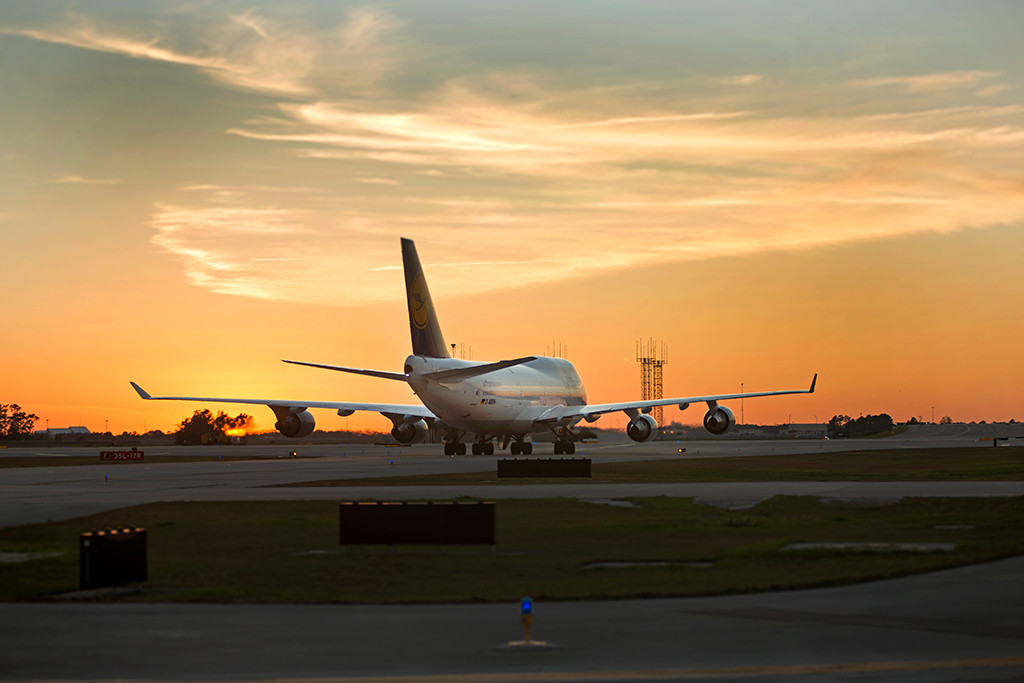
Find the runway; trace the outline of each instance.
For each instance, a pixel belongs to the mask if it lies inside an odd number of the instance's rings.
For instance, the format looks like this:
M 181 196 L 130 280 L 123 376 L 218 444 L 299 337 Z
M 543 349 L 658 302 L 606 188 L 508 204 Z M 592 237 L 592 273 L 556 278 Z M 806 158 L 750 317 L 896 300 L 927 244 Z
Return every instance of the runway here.
M 142 604 L 0 604 L 0 679 L 243 680 L 358 678 L 436 681 L 716 680 L 767 681 L 800 680 L 1005 681 L 1024 679 L 1024 557 L 901 579 L 838 588 L 707 598 L 596 602 L 536 603 L 533 637 L 558 647 L 515 651 L 506 644 L 522 637 L 517 604 L 396 606 L 182 605 Z
M 559 647 L 521 651 L 502 646 L 522 638 L 517 604 L 415 606 L 129 604 L 0 604 L 0 675 L 1 679 L 244 680 L 360 678 L 367 680 L 477 681 L 664 680 L 798 680 L 1003 681 L 1024 679 L 1024 557 L 901 579 L 838 588 L 705 598 L 628 601 L 537 603 L 533 636 Z M 471 495 L 494 499 L 568 496 L 592 500 L 654 495 L 691 496 L 710 504 L 741 508 L 780 493 L 810 494 L 829 500 L 889 501 L 905 496 L 1024 496 L 1024 482 L 789 482 L 670 484 L 484 484 L 462 487 L 273 488 L 272 483 L 449 472 L 493 472 L 496 457 L 444 457 L 438 447 L 278 446 L 149 448 L 147 454 L 253 454 L 262 459 L 242 462 L 104 464 L 0 470 L 0 523 L 6 525 L 66 518 L 155 500 L 418 499 Z M 586 445 L 582 453 L 598 462 L 638 459 L 747 455 L 935 445 L 928 439 L 852 441 L 710 442 Z M 944 446 L 977 445 L 976 439 L 949 437 Z M 284 458 L 291 449 L 311 458 Z M 7 449 L 4 456 L 32 450 Z
M 809 495 L 837 501 L 889 502 L 907 496 L 950 496 L 971 497 L 1024 495 L 1024 482 L 767 482 L 675 483 L 665 484 L 580 482 L 552 484 L 504 484 L 492 482 L 473 486 L 371 486 L 355 488 L 323 487 L 284 488 L 273 485 L 321 480 L 443 473 L 493 472 L 501 455 L 446 457 L 438 444 L 401 447 L 334 445 L 270 445 L 262 446 L 161 446 L 142 449 L 150 455 L 250 455 L 261 459 L 239 462 L 99 463 L 99 452 L 106 447 L 62 449 L 70 455 L 96 454 L 97 465 L 0 469 L 0 527 L 70 518 L 126 506 L 159 501 L 235 501 L 244 500 L 447 499 L 466 495 L 492 499 L 573 497 L 587 500 L 659 495 L 696 498 L 699 502 L 731 508 L 749 507 L 776 494 Z M 834 441 L 723 441 L 587 444 L 579 452 L 597 463 L 613 461 L 829 452 L 920 447 L 914 440 L 871 439 Z M 46 449 L 28 446 L 4 450 L 6 456 L 47 453 Z M 943 440 L 944 447 L 976 446 L 975 438 Z M 284 457 L 293 451 L 307 458 Z M 539 443 L 538 452 L 548 446 Z

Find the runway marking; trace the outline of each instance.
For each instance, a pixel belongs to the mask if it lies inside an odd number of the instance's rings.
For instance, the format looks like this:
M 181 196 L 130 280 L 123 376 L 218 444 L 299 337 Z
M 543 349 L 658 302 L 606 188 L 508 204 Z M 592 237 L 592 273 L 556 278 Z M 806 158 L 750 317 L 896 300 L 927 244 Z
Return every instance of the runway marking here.
M 451 674 L 261 679 L 238 679 L 231 683 L 469 683 L 473 682 L 496 683 L 512 683 L 525 680 L 558 683 L 576 681 L 606 681 L 667 680 L 683 678 L 705 678 L 768 677 L 831 674 L 927 671 L 1024 666 L 1024 656 L 905 661 L 820 664 L 803 664 L 718 668 L 688 668 L 651 670 L 583 671 Z M 132 679 L 119 679 L 119 683 L 133 683 Z M 203 679 L 190 679 L 189 683 L 196 683 Z
M 709 616 L 843 626 L 863 626 L 861 627 L 917 631 L 1016 639 L 1024 639 L 1024 629 L 1013 625 L 1006 627 L 984 623 L 975 623 L 963 624 L 949 620 L 886 616 L 863 614 L 809 612 L 761 607 L 750 608 L 730 608 L 695 610 L 688 611 L 689 613 Z

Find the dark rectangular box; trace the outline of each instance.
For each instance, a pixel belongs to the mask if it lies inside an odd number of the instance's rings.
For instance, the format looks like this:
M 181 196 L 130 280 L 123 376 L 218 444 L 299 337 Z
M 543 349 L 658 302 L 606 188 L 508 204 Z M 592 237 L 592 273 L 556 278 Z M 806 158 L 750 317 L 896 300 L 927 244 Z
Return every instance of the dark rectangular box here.
M 147 539 L 146 530 L 141 528 L 121 528 L 87 532 L 80 535 L 80 588 L 84 590 L 95 588 L 147 581 Z
M 494 545 L 496 541 L 495 503 L 491 502 L 463 503 L 455 502 L 344 502 L 339 504 L 339 541 L 340 545 L 361 544 L 469 544 Z
M 523 459 L 498 459 L 497 464 L 497 478 L 554 478 L 558 477 L 571 478 L 591 478 L 591 460 L 587 458 L 566 458 L 556 459 L 527 458 Z

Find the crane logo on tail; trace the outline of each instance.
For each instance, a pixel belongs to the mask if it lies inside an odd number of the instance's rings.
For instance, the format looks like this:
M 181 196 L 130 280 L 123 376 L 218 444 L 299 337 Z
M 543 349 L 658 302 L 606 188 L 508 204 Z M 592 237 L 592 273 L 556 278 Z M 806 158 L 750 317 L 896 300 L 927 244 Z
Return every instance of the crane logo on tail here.
M 413 323 L 417 329 L 421 330 L 426 328 L 429 322 L 430 316 L 430 298 L 428 293 L 425 279 L 422 273 L 418 273 L 415 278 L 411 291 L 412 315 Z

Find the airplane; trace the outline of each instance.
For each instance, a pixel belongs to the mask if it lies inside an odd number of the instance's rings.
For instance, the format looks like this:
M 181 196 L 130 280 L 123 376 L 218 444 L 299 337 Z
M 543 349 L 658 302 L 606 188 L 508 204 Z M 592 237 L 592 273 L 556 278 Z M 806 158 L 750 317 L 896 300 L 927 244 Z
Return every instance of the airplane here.
M 164 396 L 152 396 L 134 382 L 129 382 L 142 399 L 267 405 L 276 415 L 275 428 L 285 437 L 302 438 L 314 432 L 315 420 L 309 409 L 331 409 L 344 418 L 358 411 L 377 411 L 393 423 L 392 436 L 402 445 L 422 441 L 429 433 L 428 422 L 443 432 L 445 455 L 466 455 L 466 441 L 471 439 L 473 455 L 494 455 L 495 440 L 513 455 L 532 455 L 531 435 L 552 433 L 555 454 L 573 454 L 580 437 L 572 428 L 582 421 L 592 422 L 605 414 L 622 411 L 630 418 L 625 431 L 634 442 L 649 442 L 658 432 L 658 424 L 649 412 L 656 406 L 677 405 L 682 411 L 694 403 L 707 403 L 703 426 L 713 435 L 724 435 L 736 422 L 733 411 L 718 403 L 725 400 L 815 392 L 816 374 L 807 390 L 766 391 L 598 404 L 588 404 L 582 379 L 571 362 L 562 358 L 532 355 L 494 362 L 474 362 L 451 357 L 443 337 L 414 242 L 402 237 L 401 242 L 413 355 L 407 356 L 402 373 L 289 360 L 285 363 L 406 382 L 423 404 L 409 405 L 324 401 Z

